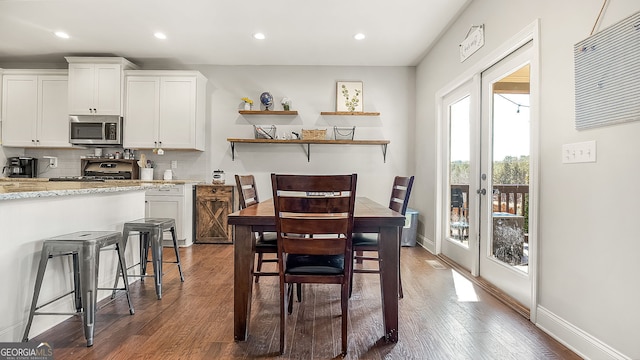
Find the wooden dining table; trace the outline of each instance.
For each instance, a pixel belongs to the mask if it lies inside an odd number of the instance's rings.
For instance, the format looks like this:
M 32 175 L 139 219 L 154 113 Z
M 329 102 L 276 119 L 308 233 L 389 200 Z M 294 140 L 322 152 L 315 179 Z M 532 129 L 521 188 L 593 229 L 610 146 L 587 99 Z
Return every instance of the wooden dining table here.
M 405 224 L 405 217 L 399 213 L 366 197 L 357 197 L 354 212 L 354 232 L 379 233 L 379 244 L 381 297 L 384 332 L 383 338 L 389 342 L 398 342 L 398 275 L 400 230 Z M 255 249 L 255 232 L 264 231 L 275 231 L 275 216 L 273 199 L 272 198 L 228 215 L 228 223 L 234 227 L 234 337 L 236 341 L 243 341 L 247 339 L 249 332 L 249 321 L 251 313 L 251 306 Z

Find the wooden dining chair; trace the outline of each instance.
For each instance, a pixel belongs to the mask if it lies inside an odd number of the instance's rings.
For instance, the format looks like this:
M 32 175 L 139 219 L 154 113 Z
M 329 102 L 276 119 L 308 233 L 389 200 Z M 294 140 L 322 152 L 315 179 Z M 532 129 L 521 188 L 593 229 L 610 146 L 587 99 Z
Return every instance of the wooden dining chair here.
M 276 263 L 278 259 L 274 256 L 277 252 L 277 235 L 273 232 L 258 232 L 256 235 L 256 243 L 255 250 L 257 258 L 257 263 L 254 272 L 255 283 L 259 283 L 259 276 L 277 276 L 279 272 L 273 271 L 262 271 L 262 265 L 266 262 Z M 254 175 L 235 175 L 236 184 L 239 195 L 239 204 L 241 209 L 251 206 L 259 202 L 258 194 L 255 182 Z M 265 258 L 263 254 L 274 254 L 273 257 Z
M 353 244 L 353 249 L 355 253 L 354 261 L 361 264 L 363 260 L 371 260 L 380 263 L 380 259 L 378 254 L 378 248 L 379 234 L 375 233 L 355 233 L 352 238 Z M 408 204 L 411 191 L 413 186 L 414 176 L 406 177 L 395 176 L 390 199 L 389 208 L 402 214 L 405 215 Z M 398 243 L 399 248 L 398 255 L 398 294 L 400 298 L 403 298 L 402 282 L 400 272 L 400 254 L 402 229 L 400 227 Z M 352 273 L 369 273 L 380 274 L 380 264 L 377 269 L 370 269 L 354 268 Z M 365 252 L 375 252 L 376 256 L 363 255 Z
M 272 183 L 275 213 L 278 253 L 278 263 L 280 282 L 280 354 L 284 353 L 285 341 L 285 302 L 290 315 L 292 311 L 293 301 L 293 284 L 316 283 L 341 285 L 342 349 L 342 354 L 347 354 L 348 305 L 353 257 L 351 242 L 353 227 L 357 175 L 319 175 L 315 176 L 295 175 L 280 175 L 272 174 Z M 285 285 L 288 289 L 285 295 Z

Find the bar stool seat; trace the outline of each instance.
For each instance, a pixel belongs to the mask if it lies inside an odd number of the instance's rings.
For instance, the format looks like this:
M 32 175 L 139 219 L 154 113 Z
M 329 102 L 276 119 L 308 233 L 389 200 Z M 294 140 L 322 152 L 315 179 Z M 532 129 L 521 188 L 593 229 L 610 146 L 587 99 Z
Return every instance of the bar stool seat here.
M 140 264 L 140 275 L 131 274 L 127 274 L 128 277 L 141 277 L 141 282 L 146 277 L 154 276 L 155 282 L 156 294 L 158 299 L 162 298 L 162 274 L 163 263 L 172 263 L 177 264 L 181 281 L 184 282 L 177 241 L 175 219 L 171 218 L 141 218 L 124 224 L 122 236 L 126 247 L 130 232 L 138 232 L 140 236 L 140 262 L 131 266 L 127 270 Z M 164 231 L 170 231 L 172 237 L 174 250 L 176 257 L 176 261 L 163 261 L 162 241 Z M 148 251 L 151 247 L 153 268 L 154 275 L 146 275 L 146 267 L 148 260 Z M 115 289 L 111 297 L 115 297 Z M 115 281 L 118 282 L 119 274 Z
M 126 271 L 126 265 L 124 251 L 124 242 L 120 232 L 108 231 L 81 231 L 51 238 L 44 240 L 35 284 L 34 293 L 30 310 L 29 317 L 23 338 L 23 342 L 27 342 L 34 315 L 75 315 L 82 312 L 83 318 L 84 332 L 88 347 L 93 345 L 95 318 L 97 298 L 97 290 L 116 290 L 112 288 L 98 288 L 99 259 L 101 250 L 106 247 L 114 245 L 118 256 L 119 271 Z M 72 256 L 74 280 L 74 290 L 62 295 L 57 298 L 39 306 L 37 304 L 48 260 L 60 256 Z M 39 312 L 36 311 L 70 294 L 74 294 L 76 313 L 61 313 Z M 130 296 L 128 284 L 125 278 L 124 287 L 120 290 L 125 290 L 129 306 L 129 311 L 132 316 L 134 311 Z

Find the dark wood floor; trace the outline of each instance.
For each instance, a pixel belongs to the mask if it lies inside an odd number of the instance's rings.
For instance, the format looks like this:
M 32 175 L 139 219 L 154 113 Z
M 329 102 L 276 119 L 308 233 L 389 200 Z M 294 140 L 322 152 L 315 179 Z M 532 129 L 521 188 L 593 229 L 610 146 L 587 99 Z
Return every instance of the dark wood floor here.
M 55 359 L 244 359 L 278 357 L 278 320 L 277 277 L 265 277 L 255 286 L 249 339 L 245 342 L 233 342 L 233 247 L 228 245 L 197 244 L 181 251 L 186 282 L 180 283 L 176 266 L 169 264 L 165 265 L 162 300 L 156 300 L 152 279 L 131 285 L 136 315 L 129 315 L 125 297 L 121 294 L 115 301 L 103 307 L 97 314 L 94 347 L 87 348 L 82 329 L 81 317 L 75 317 L 36 337 L 34 341 L 47 341 L 53 345 Z M 349 359 L 581 359 L 577 355 L 541 331 L 530 322 L 478 287 L 470 284 L 446 265 L 441 269 L 435 268 L 426 261 L 438 259 L 425 250 L 418 248 L 402 248 L 402 272 L 405 297 L 400 300 L 399 339 L 398 344 L 388 344 L 381 340 L 383 326 L 380 305 L 379 283 L 377 275 L 356 274 L 350 306 Z M 287 320 L 287 345 L 283 359 L 330 359 L 340 357 L 340 312 L 339 289 L 334 285 L 305 285 L 303 302 L 294 304 L 294 311 Z M 165 249 L 165 257 L 171 257 L 171 249 Z M 475 295 L 478 301 L 467 301 Z

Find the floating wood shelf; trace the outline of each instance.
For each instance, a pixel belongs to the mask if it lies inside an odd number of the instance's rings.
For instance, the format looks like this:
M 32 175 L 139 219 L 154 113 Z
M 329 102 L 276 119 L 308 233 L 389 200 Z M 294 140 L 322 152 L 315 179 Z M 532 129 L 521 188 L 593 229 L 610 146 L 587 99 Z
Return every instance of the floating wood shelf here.
M 308 161 L 310 161 L 310 144 L 337 145 L 381 145 L 383 153 L 383 161 L 386 162 L 386 155 L 387 145 L 391 142 L 388 140 L 306 140 L 302 139 L 290 140 L 268 139 L 254 139 L 232 138 L 226 138 L 230 143 L 232 151 L 232 160 L 235 160 L 235 143 L 245 143 L 254 144 L 258 143 L 267 144 L 293 144 L 306 145 L 306 152 Z
M 379 116 L 381 112 L 322 112 L 319 114 L 323 115 L 340 116 Z
M 298 115 L 298 111 L 292 110 L 294 111 L 276 111 L 256 110 L 239 110 L 239 113 L 245 115 Z

